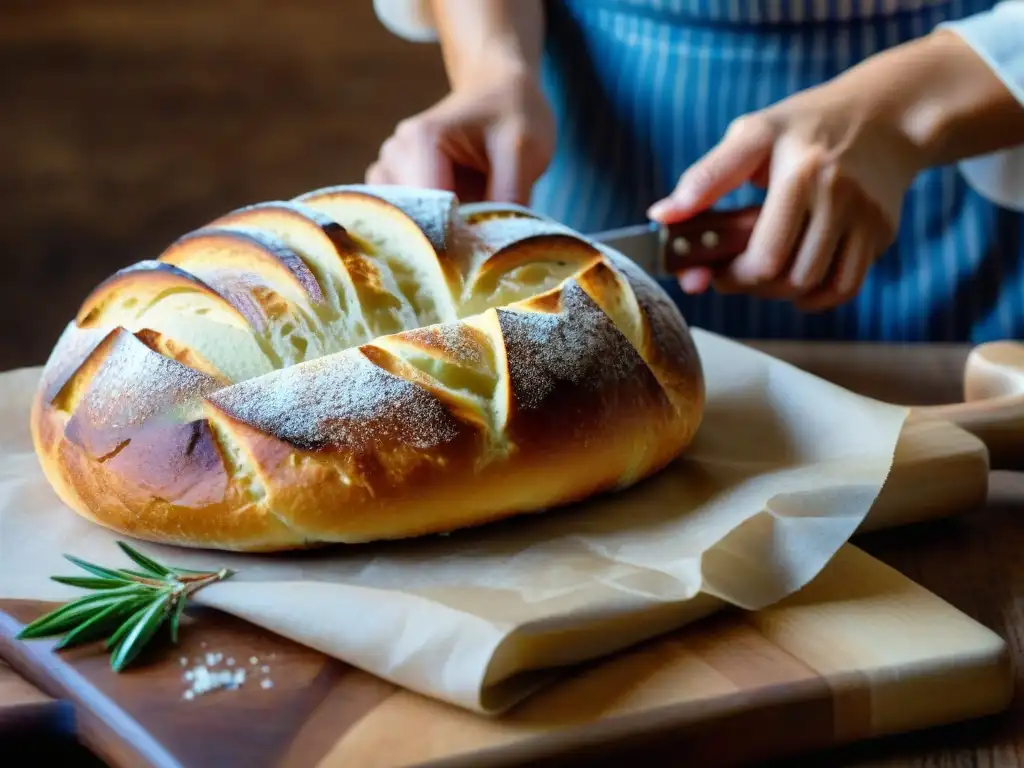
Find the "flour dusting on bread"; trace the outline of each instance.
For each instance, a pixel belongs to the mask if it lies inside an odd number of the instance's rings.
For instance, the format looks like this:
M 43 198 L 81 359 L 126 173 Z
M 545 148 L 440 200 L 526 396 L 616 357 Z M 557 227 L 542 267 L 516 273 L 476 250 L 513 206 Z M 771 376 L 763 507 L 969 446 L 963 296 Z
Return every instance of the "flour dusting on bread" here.
M 259 379 L 227 388 L 210 396 L 210 402 L 234 418 L 305 450 L 365 451 L 381 440 L 399 441 L 424 451 L 435 448 L 452 439 L 458 433 L 453 419 L 437 400 L 420 388 L 387 372 L 370 362 L 359 349 L 344 352 L 280 370 Z
M 520 408 L 538 408 L 556 387 L 567 384 L 587 390 L 599 390 L 634 375 L 645 364 L 607 315 L 602 312 L 574 281 L 570 280 L 556 293 L 517 304 L 500 314 L 512 381 L 512 389 Z
M 356 184 L 316 189 L 289 201 L 271 201 L 234 210 L 177 239 L 160 255 L 120 271 L 91 292 L 48 360 L 32 412 L 32 437 L 45 473 L 66 502 L 82 515 L 118 530 L 162 543 L 253 551 L 271 551 L 334 542 L 361 542 L 437 533 L 542 510 L 630 484 L 660 469 L 690 445 L 704 408 L 702 370 L 685 321 L 663 290 L 622 256 L 522 207 L 492 203 L 463 205 L 449 192 Z

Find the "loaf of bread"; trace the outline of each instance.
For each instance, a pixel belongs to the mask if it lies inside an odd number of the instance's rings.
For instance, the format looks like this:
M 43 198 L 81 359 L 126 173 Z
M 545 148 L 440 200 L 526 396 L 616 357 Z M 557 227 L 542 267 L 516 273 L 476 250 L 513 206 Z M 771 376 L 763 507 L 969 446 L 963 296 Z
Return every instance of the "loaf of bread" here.
M 88 296 L 55 345 L 42 374 L 30 417 L 35 448 L 48 480 L 64 503 L 93 522 L 137 539 L 207 549 L 263 551 L 420 536 L 546 510 L 628 486 L 661 469 L 688 447 L 701 421 L 705 394 L 701 363 L 683 316 L 658 285 L 623 255 L 519 206 L 460 203 L 453 194 L 417 189 L 344 185 L 236 210 L 176 240 L 155 260 L 142 261 L 112 275 Z

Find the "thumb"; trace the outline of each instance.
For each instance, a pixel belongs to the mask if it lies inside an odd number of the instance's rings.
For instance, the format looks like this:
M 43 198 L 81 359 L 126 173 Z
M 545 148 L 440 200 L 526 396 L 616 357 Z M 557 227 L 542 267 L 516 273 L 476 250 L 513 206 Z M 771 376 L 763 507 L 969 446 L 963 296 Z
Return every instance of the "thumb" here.
M 647 212 L 650 218 L 666 224 L 685 219 L 711 206 L 720 198 L 757 174 L 769 161 L 775 135 L 767 121 L 754 116 L 734 123 L 721 141 L 682 175 L 672 193 L 667 197 L 654 203 Z
M 508 127 L 502 130 L 496 131 L 487 138 L 487 150 L 489 165 L 489 175 L 487 185 L 487 199 L 491 201 L 527 205 L 534 180 L 530 171 L 528 149 L 522 132 L 518 128 Z

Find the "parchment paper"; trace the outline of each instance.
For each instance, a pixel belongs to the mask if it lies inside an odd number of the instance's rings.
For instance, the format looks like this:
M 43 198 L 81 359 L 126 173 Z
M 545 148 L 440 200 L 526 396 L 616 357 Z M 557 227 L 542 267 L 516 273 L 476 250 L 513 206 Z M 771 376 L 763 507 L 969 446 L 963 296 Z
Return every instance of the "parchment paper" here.
M 402 686 L 483 714 L 502 712 L 557 675 L 557 666 L 594 658 L 692 621 L 725 604 L 756 610 L 786 597 L 813 578 L 860 525 L 885 482 L 908 410 L 861 397 L 740 344 L 694 328 L 707 377 L 707 414 L 692 448 L 665 471 L 631 489 L 567 508 L 439 537 L 297 555 L 249 556 L 195 551 L 136 542 L 140 550 L 189 568 L 231 566 L 239 571 L 233 579 L 199 592 L 195 599 L 341 659 Z M 22 369 L 0 377 L 0 597 L 65 600 L 83 593 L 48 580 L 51 575 L 78 572 L 61 557 L 64 552 L 116 567 L 128 562 L 115 545 L 116 535 L 79 518 L 59 502 L 39 469 L 28 434 L 28 405 L 39 369 Z

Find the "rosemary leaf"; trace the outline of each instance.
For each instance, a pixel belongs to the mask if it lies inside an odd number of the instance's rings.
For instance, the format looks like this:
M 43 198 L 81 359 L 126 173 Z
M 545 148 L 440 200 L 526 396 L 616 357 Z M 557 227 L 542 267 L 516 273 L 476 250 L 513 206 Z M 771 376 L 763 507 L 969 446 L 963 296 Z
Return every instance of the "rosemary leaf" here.
M 122 601 L 114 602 L 68 633 L 54 646 L 54 650 L 59 650 L 99 639 L 110 632 L 117 622 L 142 605 L 147 605 L 149 600 L 143 597 L 130 601 Z
M 86 620 L 109 605 L 123 600 L 127 596 L 119 590 L 106 590 L 97 594 L 79 598 L 44 616 L 24 627 L 18 635 L 18 639 L 35 639 L 57 635 L 68 631 L 81 621 Z
M 114 579 L 123 578 L 123 574 L 117 571 L 92 564 L 71 555 L 65 555 L 64 557 L 84 570 L 102 578 L 109 578 Z
M 158 578 L 162 578 L 172 573 L 171 570 L 145 555 L 139 552 L 125 542 L 117 541 L 118 546 L 138 565 L 150 574 Z
M 116 588 L 132 584 L 132 580 L 126 579 L 115 579 L 95 577 L 85 577 L 55 576 L 50 578 L 56 582 L 72 586 L 89 589 L 109 589 Z
M 109 637 L 106 643 L 107 650 L 113 650 L 117 648 L 124 637 L 133 629 L 136 624 L 148 610 L 151 603 L 147 600 Z
M 187 601 L 183 593 L 177 594 L 170 620 L 170 633 L 172 643 L 177 644 L 178 640 L 178 636 L 180 619 Z
M 170 569 L 174 574 L 183 575 L 205 575 L 211 572 L 204 570 L 197 570 L 189 569 L 178 567 L 174 567 Z M 234 572 L 229 570 L 229 575 Z
M 130 631 L 119 643 L 111 659 L 111 665 L 114 671 L 120 672 L 139 654 L 144 646 L 152 637 L 166 618 L 171 594 L 167 592 L 162 594 L 156 599 L 152 601 Z
M 234 570 L 198 571 L 165 565 L 119 541 L 118 546 L 141 570 L 106 568 L 70 555 L 63 556 L 92 576 L 54 576 L 50 578 L 59 583 L 97 591 L 92 594 L 71 601 L 25 626 L 17 636 L 20 640 L 64 635 L 54 648 L 60 650 L 107 636 L 105 647 L 112 654 L 111 665 L 115 671 L 121 671 L 135 659 L 169 617 L 171 640 L 177 643 L 181 618 L 188 599 L 197 591 L 234 575 Z
M 151 581 L 160 579 L 161 578 L 148 572 L 129 569 L 118 569 L 117 572 L 125 577 L 133 580 L 144 579 Z

